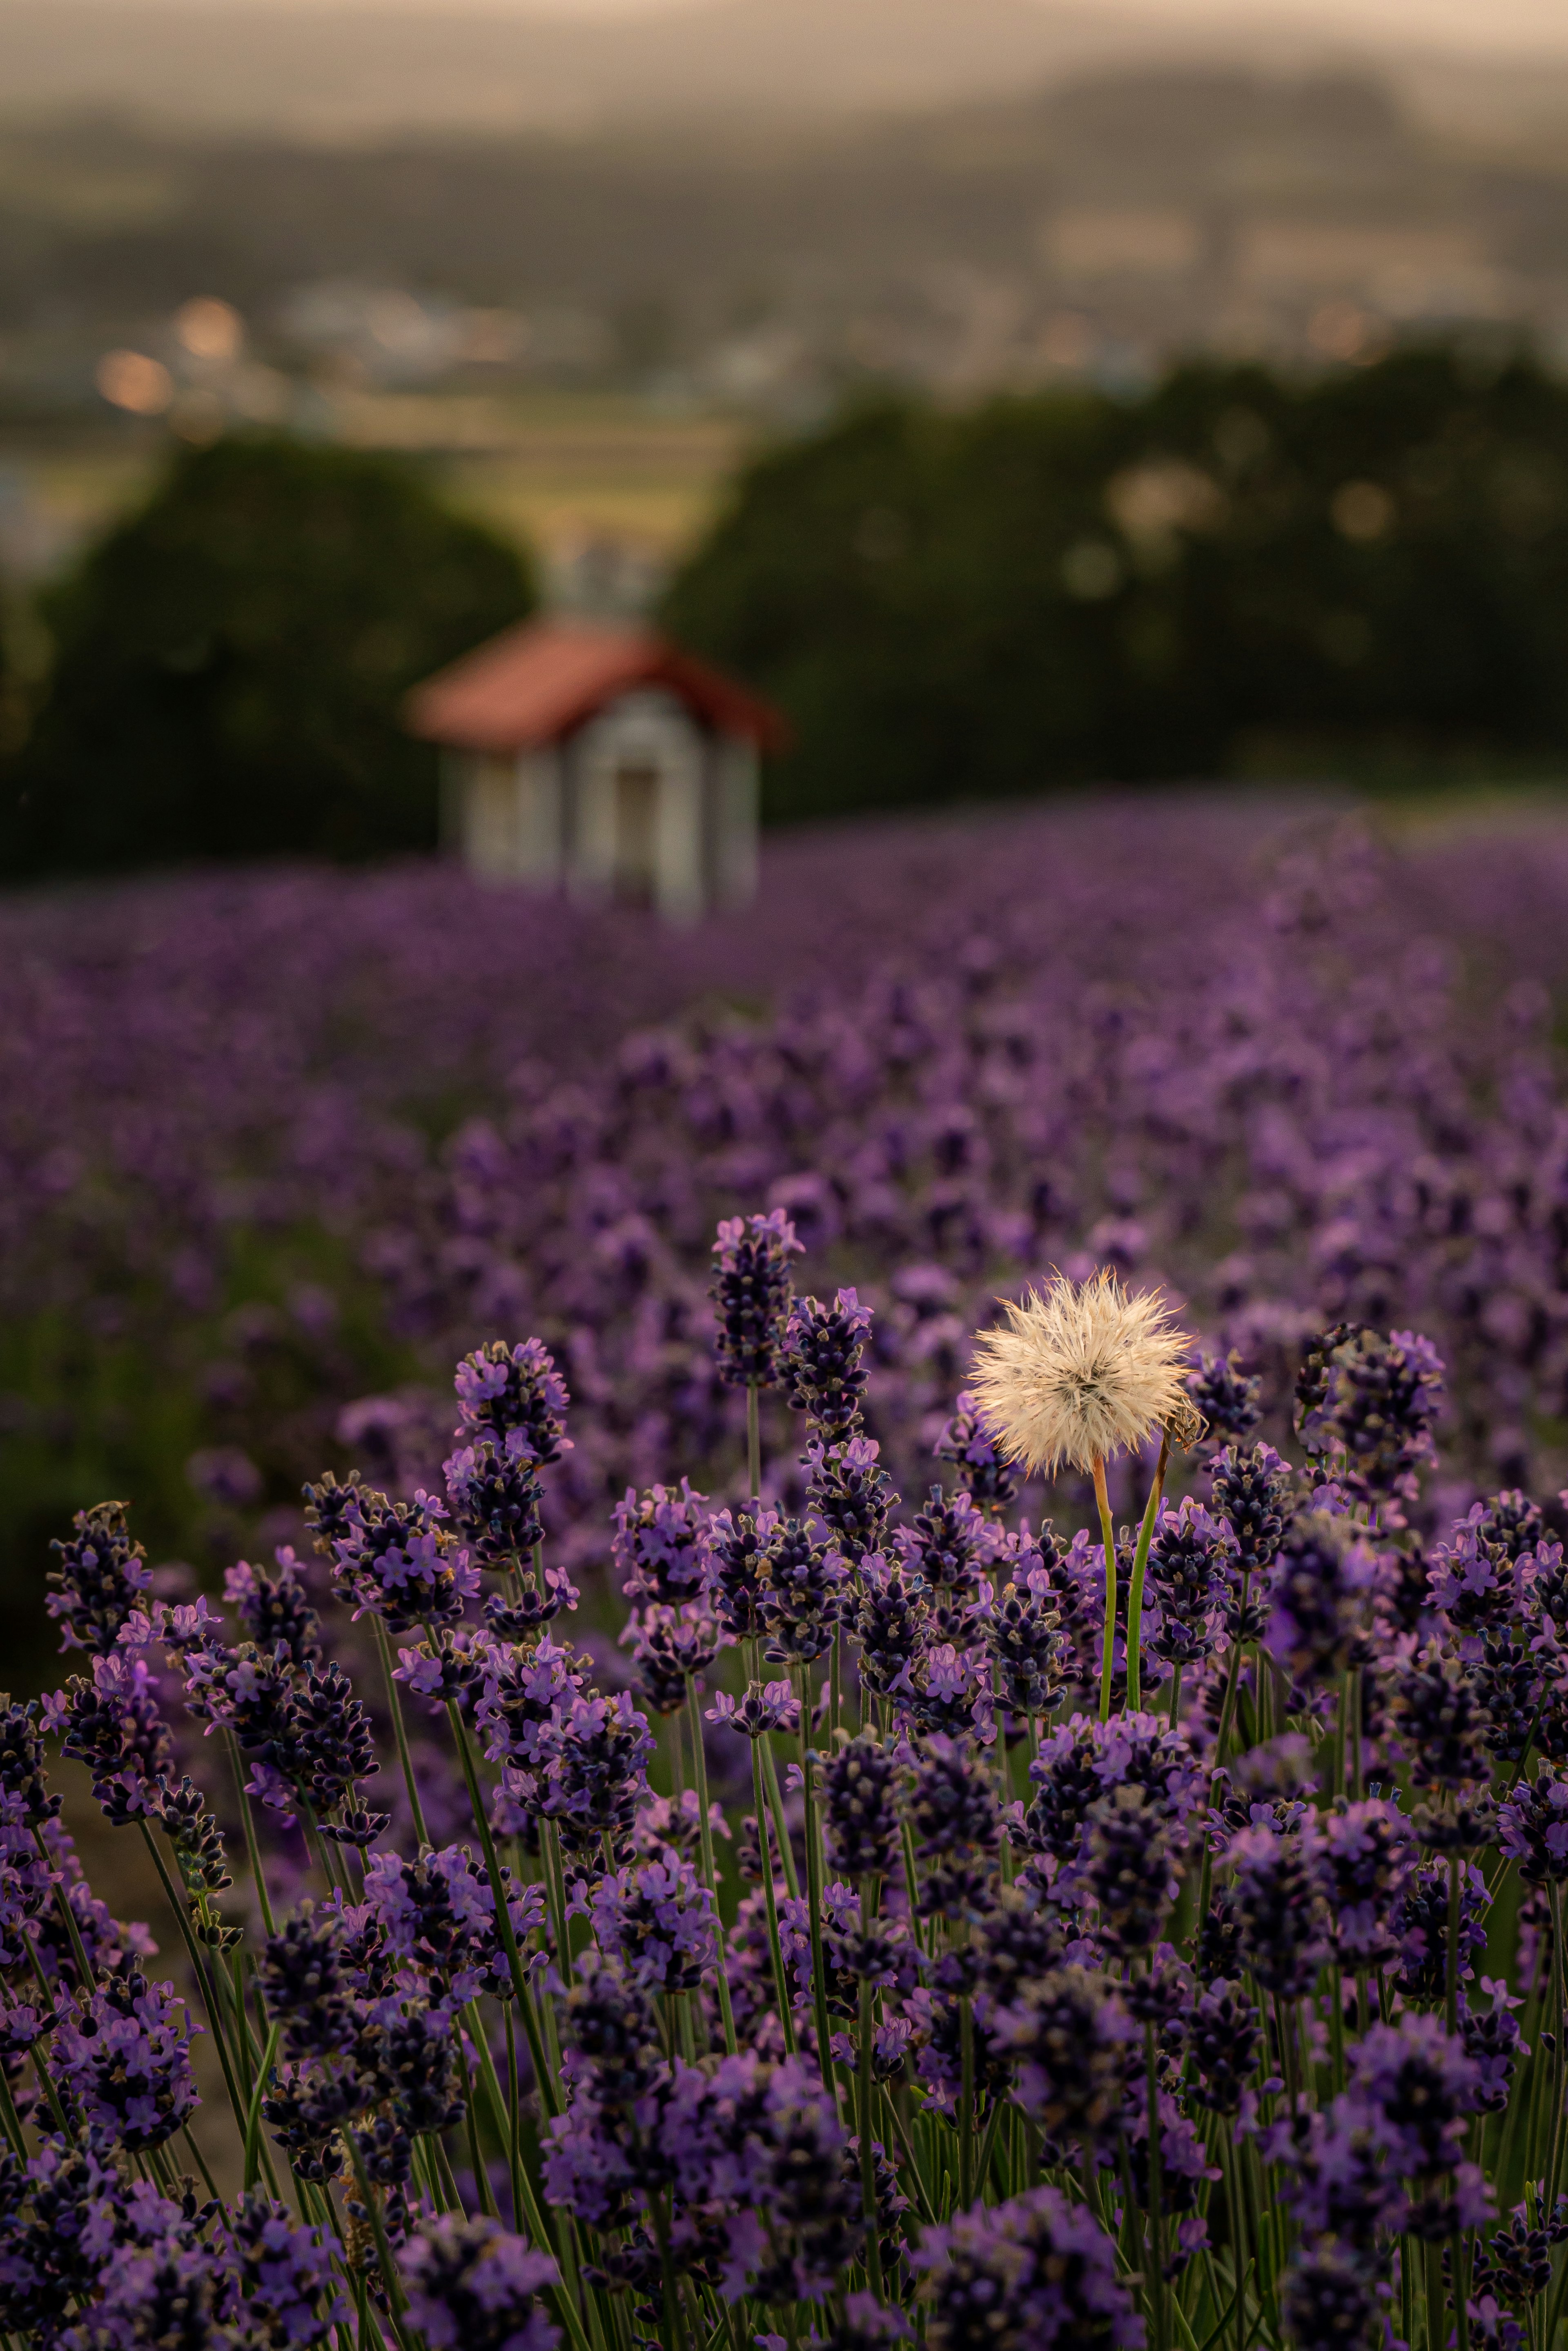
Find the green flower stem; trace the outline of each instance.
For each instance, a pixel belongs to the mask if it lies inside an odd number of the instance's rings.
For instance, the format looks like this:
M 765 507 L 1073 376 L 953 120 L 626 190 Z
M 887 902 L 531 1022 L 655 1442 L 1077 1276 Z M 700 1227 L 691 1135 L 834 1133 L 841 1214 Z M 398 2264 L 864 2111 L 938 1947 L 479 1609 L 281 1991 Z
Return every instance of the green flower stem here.
M 966 1993 L 960 2001 L 961 2057 L 961 2105 L 959 2147 L 960 2163 L 960 2206 L 968 2211 L 975 2198 L 974 2157 L 974 2130 L 975 2075 L 973 2023 L 971 2001 Z
M 1103 1723 L 1110 1718 L 1117 1588 L 1116 1540 L 1106 1488 L 1104 1458 L 1096 1456 L 1090 1466 L 1101 1524 L 1105 1566 L 1105 1594 L 1099 1717 Z
M 863 2216 L 867 2231 L 866 2262 L 870 2289 L 879 2304 L 885 2299 L 877 2199 L 873 2125 L 875 1992 L 869 1978 L 862 1975 L 858 1988 L 858 2035 L 857 2065 L 859 2095 L 858 2131 Z M 873 1874 L 860 1880 L 861 1928 L 865 1936 L 873 1933 L 878 1907 L 878 1881 Z
M 797 2045 L 778 1924 L 768 1809 L 764 1798 L 761 1751 L 764 1739 L 761 1736 L 751 1740 L 754 1806 L 759 1839 L 764 1904 L 776 1999 L 787 2056 L 796 2054 Z
M 547 2063 L 532 2002 L 532 1993 L 519 1951 L 506 1898 L 505 1881 L 498 1861 L 493 1834 L 482 1797 L 467 1729 L 454 1702 L 448 1701 L 448 1710 L 493 1896 L 497 1926 L 529 2040 L 540 2099 L 552 2115 L 560 2111 L 556 2074 Z
M 245 1792 L 246 1773 L 233 1724 L 225 1722 L 222 1728 L 233 1771 L 248 1858 L 265 1934 L 270 1938 L 275 1930 L 265 1870 L 249 1796 Z
M 372 1617 L 396 1743 L 418 1841 L 422 1848 L 431 1843 L 422 1810 L 410 1750 L 399 1689 L 395 1679 L 389 1641 L 382 1617 L 372 1610 Z
M 248 2100 L 242 2093 L 232 2061 L 225 2019 L 213 1983 L 206 1973 L 200 1950 L 192 1933 L 185 1906 L 175 1889 L 145 1819 L 140 1819 L 137 1823 L 155 1867 L 187 1949 L 187 1954 L 197 1985 L 202 1992 L 230 2101 L 243 2139 L 248 2113 Z M 90 1970 L 83 1980 L 91 1982 Z
M 760 1499 L 762 1467 L 760 1426 L 760 1391 L 757 1383 L 748 1383 L 746 1388 L 746 1403 L 748 1499 L 753 1501 Z
M 800 1892 L 796 1865 L 785 1820 L 784 1803 L 770 1734 L 764 1734 L 761 1741 L 764 1778 L 774 1821 L 782 1869 L 790 1897 L 798 1900 Z M 803 1735 L 806 1708 L 803 1698 Z
M 738 2047 L 725 1961 L 725 1932 L 720 1910 L 712 1834 L 709 1815 L 709 1792 L 703 1736 L 695 1677 L 690 1677 L 687 1684 L 688 1704 L 700 1821 L 700 1839 L 704 1881 L 711 1896 L 713 1919 L 718 1949 L 717 1985 L 726 2053 L 735 2056 Z
M 1141 1709 L 1141 1614 L 1147 1558 L 1153 1530 L 1158 1517 L 1169 1453 L 1169 1434 L 1163 1429 L 1155 1473 L 1140 1525 L 1135 1553 L 1128 1595 L 1127 1646 L 1127 1682 L 1126 1710 L 1130 1713 Z
M 1146 2082 L 1147 2112 L 1147 2166 L 1152 2263 L 1147 2283 L 1147 2296 L 1153 2318 L 1154 2351 L 1165 2351 L 1167 2299 L 1164 2278 L 1165 2241 L 1163 2208 L 1162 2150 L 1160 2142 L 1155 2028 L 1152 2021 L 1145 2024 Z
M 805 1814 L 805 1836 L 807 1868 L 807 1894 L 815 2020 L 817 2042 L 817 2060 L 823 2083 L 832 2095 L 836 2116 L 839 2102 L 839 2085 L 830 2050 L 821 1918 L 821 1851 L 811 1765 L 808 1669 L 801 1665 L 794 1669 L 801 1711 L 799 1736 Z

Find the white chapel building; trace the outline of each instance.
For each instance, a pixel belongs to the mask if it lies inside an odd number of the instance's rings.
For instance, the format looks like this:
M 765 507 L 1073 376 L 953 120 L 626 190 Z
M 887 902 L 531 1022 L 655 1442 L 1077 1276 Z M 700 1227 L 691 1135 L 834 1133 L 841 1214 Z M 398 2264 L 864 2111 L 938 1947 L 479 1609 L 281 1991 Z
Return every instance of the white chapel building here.
M 410 730 L 442 748 L 442 840 L 481 877 L 597 901 L 612 898 L 651 905 L 670 922 L 689 922 L 711 908 L 745 904 L 756 890 L 760 753 L 781 745 L 784 729 L 777 714 L 734 683 L 648 629 L 563 619 L 519 624 L 418 686 L 406 709 Z

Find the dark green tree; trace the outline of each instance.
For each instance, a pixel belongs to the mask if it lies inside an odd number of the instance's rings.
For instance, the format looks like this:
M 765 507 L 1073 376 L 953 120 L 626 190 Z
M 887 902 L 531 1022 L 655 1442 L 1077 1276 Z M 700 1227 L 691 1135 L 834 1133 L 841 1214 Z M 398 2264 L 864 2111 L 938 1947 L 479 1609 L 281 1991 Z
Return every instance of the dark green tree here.
M 536 595 L 526 562 L 508 542 L 446 508 L 415 470 L 393 459 L 275 437 L 234 437 L 177 455 L 144 509 L 118 525 L 44 603 L 56 653 L 43 705 L 6 776 L 0 857 L 12 873 L 288 853 L 348 858 L 429 847 L 436 840 L 436 755 L 401 732 L 399 705 L 412 684 L 532 610 Z
M 718 523 L 671 584 L 664 615 L 675 632 L 775 699 L 792 721 L 795 745 L 768 782 L 774 816 L 1039 790 L 1072 781 L 1211 776 L 1272 766 L 1449 760 L 1458 754 L 1559 755 L 1568 743 L 1568 389 L 1523 357 L 1415 348 L 1318 380 L 1283 380 L 1261 368 L 1191 363 L 1135 400 L 1086 391 L 995 402 L 962 414 L 894 401 L 848 415 L 753 462 Z

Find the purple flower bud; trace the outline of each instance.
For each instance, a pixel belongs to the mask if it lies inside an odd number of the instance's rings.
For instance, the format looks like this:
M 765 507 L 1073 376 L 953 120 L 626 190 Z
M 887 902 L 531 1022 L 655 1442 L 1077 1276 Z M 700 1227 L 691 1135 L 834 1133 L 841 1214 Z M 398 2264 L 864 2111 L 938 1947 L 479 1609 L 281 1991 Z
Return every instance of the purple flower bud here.
M 731 1385 L 773 1386 L 780 1376 L 782 1349 L 791 1301 L 789 1256 L 805 1251 L 784 1210 L 721 1221 L 711 1250 L 717 1261 L 711 1284 L 718 1327 L 716 1348 L 721 1376 Z
M 976 2343 L 1024 2346 L 1034 2351 L 1133 2351 L 1143 2343 L 1143 2325 L 1116 2271 L 1115 2247 L 1083 2205 L 1072 2204 L 1054 2188 L 1041 2187 L 1004 2203 L 958 2212 L 947 2225 L 926 2229 L 911 2263 L 922 2274 L 929 2312 L 927 2337 L 934 2351 L 969 2351 Z
M 834 1442 L 849 1437 L 859 1427 L 867 1375 L 860 1362 L 872 1324 L 871 1311 L 860 1306 L 855 1289 L 840 1289 L 830 1307 L 811 1297 L 795 1301 L 785 1329 L 783 1351 L 783 1374 L 792 1407 L 808 1413 L 813 1429 Z
M 399 2267 L 409 2301 L 409 2319 L 433 2351 L 553 2351 L 560 2336 L 539 2297 L 559 2279 L 556 2263 L 549 2254 L 531 2249 L 523 2238 L 504 2231 L 496 2220 L 483 2216 L 470 2220 L 450 2215 L 425 2218 L 400 2254 Z
M 104 1656 L 113 1649 L 139 1594 L 152 1581 L 142 1546 L 130 1538 L 126 1504 L 108 1500 L 74 1515 L 75 1537 L 50 1542 L 60 1564 L 47 1573 L 45 1607 L 61 1625 L 61 1647 L 82 1647 Z
M 1022 1472 L 997 1451 L 993 1439 L 972 1395 L 965 1391 L 957 1396 L 954 1413 L 942 1428 L 932 1449 L 936 1458 L 955 1463 L 961 1489 L 979 1510 L 988 1516 L 997 1516 L 1015 1500 L 1022 1480 Z
M 707 1719 L 751 1739 L 774 1732 L 797 1732 L 800 1720 L 800 1702 L 788 1680 L 779 1679 L 765 1684 L 751 1683 L 740 1701 L 722 1692 L 716 1697 L 714 1706 L 707 1711 Z
M 151 1987 L 137 1973 L 116 1977 L 63 2018 L 54 2033 L 52 2067 L 62 2089 L 98 2140 L 134 2152 L 160 2145 L 173 2134 L 200 2103 L 190 2063 L 191 2020 L 169 1984 Z
M 634 1866 L 600 1878 L 583 1905 L 591 1919 L 599 1949 L 620 1964 L 633 1982 L 657 1992 L 693 1990 L 716 1965 L 718 1953 L 711 1895 L 691 1863 L 655 1863 Z
M 285 1546 L 275 1552 L 277 1573 L 274 1574 L 242 1561 L 225 1571 L 223 1597 L 237 1608 L 249 1638 L 269 1653 L 282 1641 L 296 1667 L 318 1656 L 319 1617 L 308 1600 L 303 1572 L 292 1548 Z
M 641 1497 L 630 1487 L 616 1510 L 612 1555 L 620 1575 L 623 1596 L 630 1603 L 655 1601 L 673 1606 L 700 1597 L 712 1579 L 712 1525 L 703 1507 L 705 1499 L 683 1477 L 679 1492 L 657 1484 Z
M 563 1416 L 570 1403 L 570 1395 L 549 1351 L 535 1337 L 510 1349 L 497 1340 L 466 1356 L 457 1366 L 454 1382 L 462 1421 L 471 1444 L 485 1438 L 504 1459 L 520 1455 L 536 1467 L 546 1467 L 573 1447 L 565 1436 Z

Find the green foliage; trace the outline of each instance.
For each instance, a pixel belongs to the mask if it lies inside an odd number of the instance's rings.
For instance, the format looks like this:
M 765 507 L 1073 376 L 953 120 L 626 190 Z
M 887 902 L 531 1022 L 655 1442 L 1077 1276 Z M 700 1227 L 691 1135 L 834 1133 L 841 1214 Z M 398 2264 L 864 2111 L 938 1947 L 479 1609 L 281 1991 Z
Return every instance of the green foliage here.
M 888 402 L 760 457 L 669 592 L 664 618 L 682 638 L 777 700 L 794 724 L 795 746 L 769 785 L 774 816 L 1027 791 L 1076 780 L 1212 775 L 1329 759 L 1560 752 L 1568 741 L 1568 391 L 1522 357 L 1487 365 L 1459 351 L 1413 349 L 1316 382 L 1286 382 L 1258 368 L 1188 365 L 1137 401 L 1084 392 L 998 401 L 965 415 Z
M 232 438 L 177 455 L 147 507 L 112 530 L 45 605 L 56 655 L 46 700 L 7 782 L 0 854 L 12 872 L 302 852 L 346 857 L 429 847 L 436 838 L 436 755 L 400 732 L 398 707 L 410 684 L 532 609 L 534 585 L 517 551 L 480 525 L 450 513 L 412 470 L 382 457 L 274 438 Z
M 128 1499 L 152 1562 L 182 1559 L 206 1582 L 250 1544 L 268 1547 L 268 1513 L 296 1511 L 302 1482 L 340 1454 L 332 1430 L 343 1397 L 397 1387 L 418 1368 L 411 1349 L 388 1334 L 382 1299 L 344 1240 L 316 1226 L 267 1233 L 240 1223 L 230 1233 L 221 1292 L 204 1310 L 182 1309 L 171 1327 L 169 1292 L 161 1281 L 102 1282 L 87 1310 L 55 1307 L 8 1315 L 0 1325 L 0 1479 L 10 1507 L 0 1538 L 0 1625 L 12 1687 L 30 1686 L 47 1652 L 39 1614 L 49 1540 L 68 1529 L 73 1512 L 109 1494 Z M 247 1463 L 254 1489 L 231 1505 L 203 1493 L 191 1468 L 213 1451 Z

